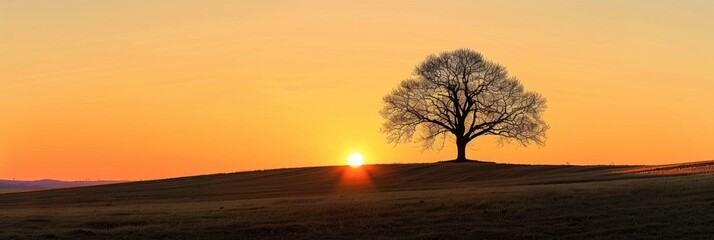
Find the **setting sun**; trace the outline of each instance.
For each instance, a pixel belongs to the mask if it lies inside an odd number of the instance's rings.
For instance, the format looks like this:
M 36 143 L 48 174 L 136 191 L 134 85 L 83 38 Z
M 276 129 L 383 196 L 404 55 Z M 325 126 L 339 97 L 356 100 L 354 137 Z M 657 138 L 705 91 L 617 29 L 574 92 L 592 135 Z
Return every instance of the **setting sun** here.
M 355 154 L 350 155 L 348 159 L 348 165 L 352 166 L 353 167 L 358 167 L 364 164 L 364 159 L 362 155 L 358 153 L 353 153 Z

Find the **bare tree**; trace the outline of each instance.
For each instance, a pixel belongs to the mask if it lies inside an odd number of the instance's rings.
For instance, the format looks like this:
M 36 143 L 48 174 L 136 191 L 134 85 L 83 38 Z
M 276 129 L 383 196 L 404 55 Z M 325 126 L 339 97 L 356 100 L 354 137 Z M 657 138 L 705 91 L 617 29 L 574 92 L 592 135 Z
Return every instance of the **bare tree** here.
M 498 136 L 499 143 L 515 141 L 525 146 L 531 143 L 543 145 L 548 127 L 541 116 L 546 108 L 546 99 L 539 94 L 525 90 L 517 78 L 508 75 L 506 68 L 483 58 L 481 54 L 468 48 L 428 56 L 414 71 L 415 78 L 405 80 L 388 95 L 383 98 L 385 105 L 380 113 L 385 119 L 382 130 L 387 136 L 388 141 L 394 143 L 410 142 L 418 128 L 424 133 L 417 139 L 423 141 L 425 149 L 431 148 L 438 137 L 442 140 L 442 147 L 447 136 L 454 136 L 458 151 L 456 161 L 466 161 L 466 147 L 470 141 L 480 136 L 491 135 Z

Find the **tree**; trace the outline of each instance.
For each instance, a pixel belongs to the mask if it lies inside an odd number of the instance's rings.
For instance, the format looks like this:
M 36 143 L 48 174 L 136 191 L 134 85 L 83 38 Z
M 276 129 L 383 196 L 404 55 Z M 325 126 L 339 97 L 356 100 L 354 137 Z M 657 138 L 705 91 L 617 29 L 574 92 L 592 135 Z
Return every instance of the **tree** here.
M 416 140 L 421 140 L 425 149 L 431 148 L 437 138 L 441 138 L 443 144 L 448 135 L 453 137 L 457 147 L 457 157 L 455 161 L 467 161 L 466 150 L 468 143 L 477 137 L 489 135 L 498 136 L 499 143 L 515 141 L 525 146 L 531 143 L 543 145 L 546 137 L 545 133 L 549 127 L 542 118 L 542 114 L 546 108 L 546 99 L 537 93 L 525 90 L 517 78 L 509 76 L 505 67 L 483 58 L 481 54 L 467 48 L 429 56 L 414 69 L 414 78 L 403 80 L 396 89 L 382 99 L 386 105 L 380 112 L 385 119 L 381 131 L 386 133 L 388 142 L 397 144 L 411 141 L 418 128 L 424 133 Z

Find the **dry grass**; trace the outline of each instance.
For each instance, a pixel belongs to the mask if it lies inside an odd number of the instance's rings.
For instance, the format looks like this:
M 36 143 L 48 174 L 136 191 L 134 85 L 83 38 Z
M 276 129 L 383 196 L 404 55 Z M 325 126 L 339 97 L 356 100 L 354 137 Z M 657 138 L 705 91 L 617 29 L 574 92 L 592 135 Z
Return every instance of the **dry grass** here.
M 695 174 L 683 174 L 674 170 L 675 175 L 640 173 L 648 168 L 643 166 L 525 166 L 525 165 L 473 164 L 410 164 L 369 166 L 370 181 L 356 181 L 361 179 L 359 171 L 341 167 L 303 168 L 202 176 L 84 188 L 0 194 L 0 239 L 710 239 L 714 233 L 714 175 L 705 171 L 693 171 Z M 712 161 L 699 167 L 706 169 L 714 164 Z M 691 165 L 681 165 L 692 173 Z

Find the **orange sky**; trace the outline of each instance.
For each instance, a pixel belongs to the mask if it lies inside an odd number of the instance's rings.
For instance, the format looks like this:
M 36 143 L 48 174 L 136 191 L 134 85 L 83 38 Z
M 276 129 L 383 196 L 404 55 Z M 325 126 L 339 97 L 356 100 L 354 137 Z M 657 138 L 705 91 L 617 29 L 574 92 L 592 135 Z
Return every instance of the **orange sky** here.
M 714 159 L 714 78 L 712 62 L 714 58 L 714 1 L 448 1 L 326 1 L 307 3 L 289 1 L 37 1 L 0 1 L 0 179 L 145 179 L 269 168 L 344 164 L 349 153 L 362 152 L 367 163 L 426 162 L 455 158 L 455 149 L 449 144 L 441 151 L 422 152 L 419 144 L 389 146 L 380 132 L 382 99 L 427 55 L 466 46 L 507 67 L 530 90 L 541 92 L 550 102 L 544 117 L 551 127 L 545 147 L 498 146 L 494 139 L 484 138 L 471 143 L 468 157 L 509 163 L 581 164 L 659 164 Z

